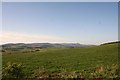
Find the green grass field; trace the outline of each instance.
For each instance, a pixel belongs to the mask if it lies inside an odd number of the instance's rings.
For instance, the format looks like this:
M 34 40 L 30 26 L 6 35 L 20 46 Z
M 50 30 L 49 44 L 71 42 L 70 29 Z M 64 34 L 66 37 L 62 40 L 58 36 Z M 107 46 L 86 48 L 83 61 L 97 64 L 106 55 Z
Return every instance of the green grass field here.
M 107 65 L 117 64 L 118 62 L 118 44 L 114 43 L 116 44 L 109 44 L 97 46 L 82 47 L 70 48 L 54 48 L 56 47 L 46 48 L 42 50 L 43 51 L 25 53 L 17 52 L 12 54 L 4 53 L 2 55 L 3 67 L 6 66 L 6 63 L 11 62 L 22 63 L 24 66 L 24 72 L 27 74 L 25 75 L 30 75 L 32 74 L 34 70 L 40 69 L 44 69 L 47 72 L 62 72 L 66 70 L 67 71 L 79 71 L 89 69 L 87 70 L 95 68 L 96 66 L 102 64 L 106 66 Z

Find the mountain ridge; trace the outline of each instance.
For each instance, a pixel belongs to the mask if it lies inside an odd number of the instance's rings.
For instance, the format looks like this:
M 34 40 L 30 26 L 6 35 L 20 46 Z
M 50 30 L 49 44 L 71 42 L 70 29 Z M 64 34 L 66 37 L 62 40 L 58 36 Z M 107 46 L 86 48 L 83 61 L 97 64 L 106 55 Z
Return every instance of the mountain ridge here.
M 78 47 L 91 46 L 91 45 L 82 44 L 78 43 L 7 43 L 9 44 L 4 44 L 1 46 L 6 47 Z

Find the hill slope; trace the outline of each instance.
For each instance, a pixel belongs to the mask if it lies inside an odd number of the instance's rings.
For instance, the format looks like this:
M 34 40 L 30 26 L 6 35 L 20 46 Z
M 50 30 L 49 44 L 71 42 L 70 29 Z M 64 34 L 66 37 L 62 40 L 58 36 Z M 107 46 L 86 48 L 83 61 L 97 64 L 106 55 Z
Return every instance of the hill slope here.
M 98 65 L 102 64 L 106 66 L 107 65 L 117 64 L 118 62 L 118 44 L 117 43 L 111 44 L 96 46 L 80 47 L 72 48 L 68 48 L 52 47 L 43 49 L 43 51 L 32 52 L 28 52 L 20 54 L 17 54 L 22 52 L 19 52 L 19 51 L 14 54 L 9 54 L 5 52 L 3 53 L 6 53 L 2 55 L 3 57 L 3 68 L 7 62 L 14 62 L 21 63 L 25 66 L 24 70 L 26 74 L 31 74 L 33 70 L 40 68 L 44 68 L 45 71 L 54 72 L 61 72 L 65 70 L 70 71 L 79 71 L 85 69 L 92 69 L 96 67 Z

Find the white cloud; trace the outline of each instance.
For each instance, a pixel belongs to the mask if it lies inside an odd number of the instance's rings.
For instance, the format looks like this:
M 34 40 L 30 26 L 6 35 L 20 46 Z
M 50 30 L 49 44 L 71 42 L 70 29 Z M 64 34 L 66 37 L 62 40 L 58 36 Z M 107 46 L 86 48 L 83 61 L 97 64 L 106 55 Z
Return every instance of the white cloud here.
M 57 36 L 53 36 L 40 34 L 39 35 L 37 34 L 26 34 L 14 32 L 2 32 L 2 35 L 0 32 L 0 44 L 11 43 L 74 43 L 89 44 L 99 44 L 112 41 L 116 41 L 119 39 L 115 40 L 113 39 L 115 38 L 106 39 L 108 38 L 104 39 L 106 38 L 101 39 L 97 38 L 93 38 L 91 39 L 90 37 L 84 38 L 86 37 L 75 38 L 71 37 L 73 38 L 69 37 L 71 38 L 65 37 L 67 38 L 62 38 Z
M 13 32 L 8 32 L 6 33 L 7 32 L 0 34 L 0 40 L 1 38 L 0 42 L 1 44 L 6 43 L 35 43 L 33 42 L 38 43 L 36 42 L 40 43 L 43 42 L 41 43 L 45 42 L 49 42 L 52 43 L 56 42 L 56 43 L 60 42 L 64 42 L 67 41 L 63 38 L 55 36 L 45 35 L 43 35 L 39 34 L 41 35 L 36 34 L 38 35 L 34 34 L 24 34 Z

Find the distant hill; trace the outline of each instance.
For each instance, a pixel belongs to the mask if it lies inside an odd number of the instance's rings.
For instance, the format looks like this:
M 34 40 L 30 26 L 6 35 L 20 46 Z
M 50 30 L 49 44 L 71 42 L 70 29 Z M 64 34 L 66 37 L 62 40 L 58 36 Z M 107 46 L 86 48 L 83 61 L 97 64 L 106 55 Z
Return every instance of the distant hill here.
M 11 43 L 2 45 L 4 47 L 79 47 L 90 46 L 92 45 L 87 45 L 76 43 L 53 43 L 55 44 L 51 43 L 29 43 L 31 44 L 20 43 L 12 44 L 14 43 Z
M 6 47 L 16 48 L 19 47 L 40 47 L 44 48 L 49 47 L 80 47 L 91 46 L 95 46 L 93 45 L 88 45 L 77 43 L 28 43 L 30 44 L 22 43 L 7 43 L 9 44 L 4 44 L 1 46 Z M 114 42 L 110 42 L 101 44 L 101 45 L 105 45 L 112 44 L 120 43 L 120 41 L 116 41 Z
M 120 41 L 116 41 L 114 42 L 110 42 L 101 44 L 101 45 L 105 45 L 112 44 L 120 43 Z

